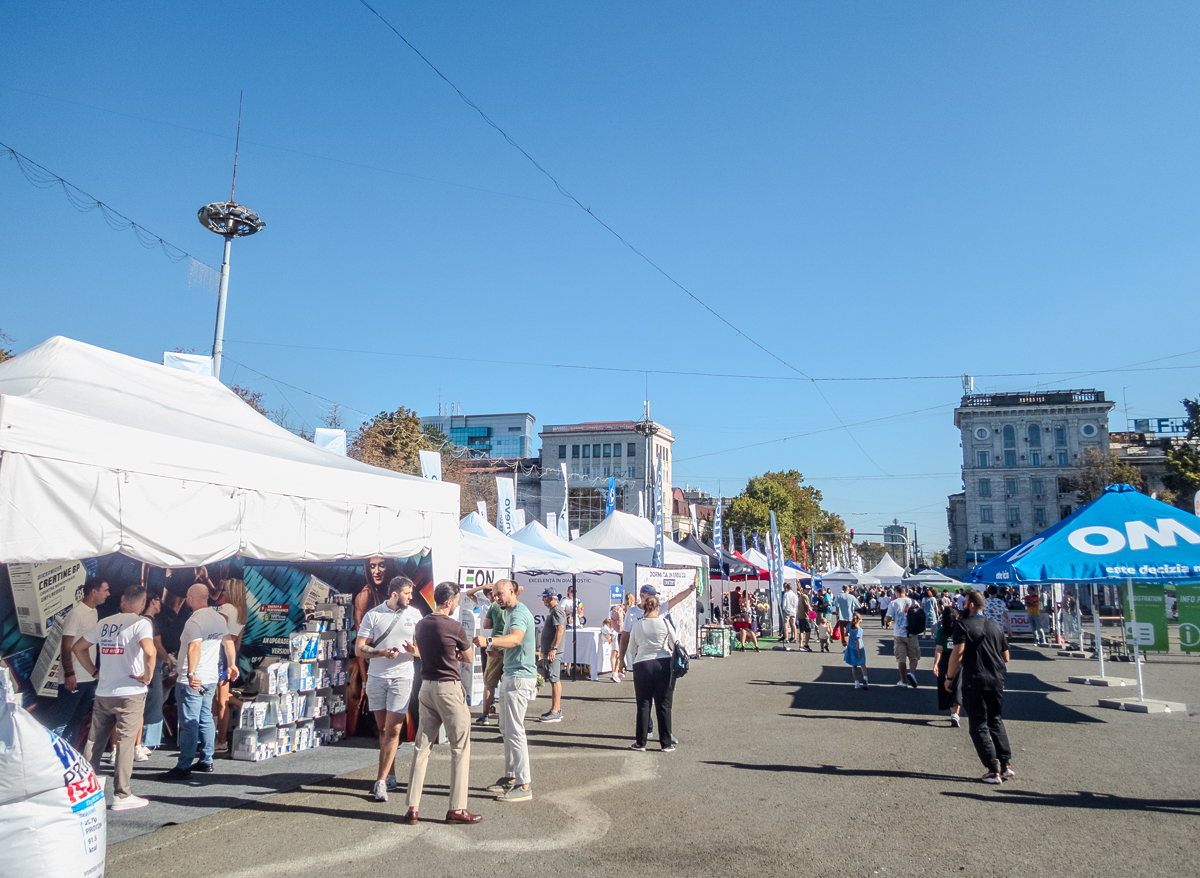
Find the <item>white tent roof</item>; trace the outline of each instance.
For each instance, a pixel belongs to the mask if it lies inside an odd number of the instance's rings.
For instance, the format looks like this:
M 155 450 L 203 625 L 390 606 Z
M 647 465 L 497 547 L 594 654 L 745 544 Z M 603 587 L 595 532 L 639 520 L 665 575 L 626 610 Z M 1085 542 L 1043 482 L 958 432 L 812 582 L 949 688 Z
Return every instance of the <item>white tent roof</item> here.
M 569 544 L 585 548 L 620 562 L 625 586 L 630 589 L 636 585 L 636 565 L 648 566 L 652 563 L 655 538 L 654 524 L 647 519 L 624 512 L 615 511 L 596 526 Z M 707 557 L 683 548 L 672 541 L 664 539 L 664 564 L 671 566 L 681 566 L 706 568 L 709 563 Z
M 859 573 L 843 568 L 835 568 L 829 572 L 822 575 L 822 585 L 828 589 L 836 585 L 869 586 L 881 584 L 881 580 L 870 574 Z
M 258 560 L 329 560 L 372 556 L 403 557 L 436 547 L 446 547 L 434 566 L 449 563 L 457 541 L 458 486 L 377 469 L 313 445 L 262 417 L 215 379 L 169 368 L 57 336 L 0 365 L 0 562 L 37 562 L 95 556 L 119 551 L 157 566 L 188 566 L 214 562 L 239 553 Z
M 883 557 L 875 567 L 868 573 L 879 579 L 881 583 L 891 585 L 899 584 L 906 574 L 905 569 L 892 559 L 888 552 Z
M 908 584 L 939 586 L 962 585 L 961 581 L 948 576 L 935 569 L 927 568 L 914 575 L 907 577 L 905 581 Z
M 597 573 L 622 573 L 622 565 L 605 555 L 590 551 L 578 545 L 578 541 L 568 542 L 551 533 L 544 525 L 535 520 L 513 534 L 512 539 L 541 551 L 557 552 L 569 556 L 580 567 L 580 572 Z
M 770 559 L 766 554 L 750 546 L 746 552 L 742 553 L 743 557 L 748 561 L 764 569 L 770 571 Z M 784 581 L 788 583 L 798 582 L 803 578 L 807 579 L 798 569 L 787 567 L 786 564 L 783 568 Z
M 513 557 L 510 547 L 506 541 L 495 540 L 460 529 L 457 554 L 460 567 L 481 568 L 504 568 L 511 572 Z
M 462 519 L 459 526 L 462 533 L 486 541 L 493 546 L 494 552 L 503 549 L 509 557 L 502 566 L 511 566 L 514 572 L 550 572 L 572 574 L 579 573 L 584 570 L 572 556 L 551 549 L 535 547 L 504 534 L 477 512 L 472 512 Z

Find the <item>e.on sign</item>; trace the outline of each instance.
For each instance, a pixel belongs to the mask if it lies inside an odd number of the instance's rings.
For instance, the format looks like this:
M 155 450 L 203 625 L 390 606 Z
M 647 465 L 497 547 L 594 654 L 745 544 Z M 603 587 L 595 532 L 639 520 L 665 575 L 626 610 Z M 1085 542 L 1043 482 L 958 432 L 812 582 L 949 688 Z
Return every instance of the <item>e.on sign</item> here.
M 1076 529 L 1067 536 L 1069 544 L 1079 551 L 1092 555 L 1107 555 L 1123 550 L 1128 545 L 1129 550 L 1146 550 L 1151 541 L 1161 547 L 1176 547 L 1178 537 L 1193 545 L 1200 544 L 1200 536 L 1177 520 L 1162 517 L 1153 525 L 1140 521 L 1125 522 L 1125 533 L 1111 527 L 1093 526 Z

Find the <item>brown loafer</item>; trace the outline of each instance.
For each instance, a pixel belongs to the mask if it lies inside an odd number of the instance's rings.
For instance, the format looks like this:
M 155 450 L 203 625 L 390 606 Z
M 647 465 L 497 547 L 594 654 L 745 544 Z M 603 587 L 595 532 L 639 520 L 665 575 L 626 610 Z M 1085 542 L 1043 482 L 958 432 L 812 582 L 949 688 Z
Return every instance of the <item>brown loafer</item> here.
M 446 815 L 445 822 L 448 824 L 472 824 L 480 822 L 483 819 L 481 815 L 471 813 L 465 809 L 448 811 Z
M 418 808 L 409 808 L 402 819 L 401 822 L 406 825 L 416 825 L 418 822 Z

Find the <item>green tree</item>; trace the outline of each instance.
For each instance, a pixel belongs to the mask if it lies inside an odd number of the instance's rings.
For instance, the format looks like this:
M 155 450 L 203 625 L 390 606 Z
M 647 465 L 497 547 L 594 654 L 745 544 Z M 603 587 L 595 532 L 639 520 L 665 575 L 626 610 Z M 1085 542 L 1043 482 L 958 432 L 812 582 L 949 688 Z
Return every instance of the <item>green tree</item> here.
M 1090 502 L 1100 496 L 1106 487 L 1113 484 L 1129 484 L 1141 491 L 1145 489 L 1145 481 L 1140 471 L 1132 464 L 1122 461 L 1116 451 L 1110 451 L 1107 455 L 1094 448 L 1089 448 L 1084 452 L 1076 482 L 1081 504 Z
M 360 425 L 348 443 L 348 456 L 368 464 L 412 475 L 418 475 L 420 471 L 418 451 L 423 450 L 432 450 L 427 433 L 423 430 L 420 418 L 411 410 L 402 406 L 395 410 L 382 412 Z
M 0 346 L 0 364 L 14 356 L 13 352 L 9 349 Z M 0 330 L 0 345 L 2 345 L 13 342 L 13 339 L 2 330 Z
M 1188 443 L 1168 448 L 1166 453 L 1167 471 L 1164 483 L 1172 495 L 1171 503 L 1191 512 L 1196 492 L 1200 489 L 1200 449 L 1192 441 L 1200 439 L 1200 397 L 1180 400 L 1187 415 L 1186 425 Z

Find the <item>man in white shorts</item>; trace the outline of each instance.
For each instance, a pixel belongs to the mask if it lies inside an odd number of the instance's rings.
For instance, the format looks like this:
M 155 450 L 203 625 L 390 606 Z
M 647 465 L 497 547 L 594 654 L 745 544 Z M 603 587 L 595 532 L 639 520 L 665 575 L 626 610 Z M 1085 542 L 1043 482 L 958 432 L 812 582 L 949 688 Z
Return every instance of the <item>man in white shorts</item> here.
M 389 596 L 385 602 L 367 611 L 359 627 L 355 642 L 355 656 L 370 660 L 365 689 L 369 707 L 373 711 L 379 732 L 380 749 L 377 780 L 373 785 L 372 793 L 376 801 L 386 802 L 388 789 L 395 789 L 395 780 L 391 772 L 398 746 L 401 724 L 405 718 L 414 682 L 414 660 L 417 655 L 414 639 L 415 627 L 423 616 L 411 604 L 414 585 L 406 576 L 396 576 L 388 584 Z

